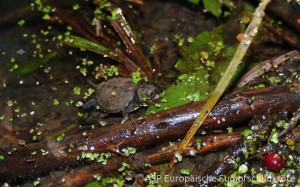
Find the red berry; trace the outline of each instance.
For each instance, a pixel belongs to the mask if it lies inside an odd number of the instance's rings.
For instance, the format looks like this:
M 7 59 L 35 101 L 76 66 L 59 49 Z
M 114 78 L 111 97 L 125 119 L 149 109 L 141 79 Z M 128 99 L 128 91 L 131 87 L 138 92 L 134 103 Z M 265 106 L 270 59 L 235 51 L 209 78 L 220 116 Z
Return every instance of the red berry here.
M 263 161 L 263 163 L 264 167 L 270 171 L 277 172 L 278 172 L 285 166 L 284 159 L 280 154 L 273 152 L 269 152 L 271 153 L 267 153 L 264 157 L 262 161 Z

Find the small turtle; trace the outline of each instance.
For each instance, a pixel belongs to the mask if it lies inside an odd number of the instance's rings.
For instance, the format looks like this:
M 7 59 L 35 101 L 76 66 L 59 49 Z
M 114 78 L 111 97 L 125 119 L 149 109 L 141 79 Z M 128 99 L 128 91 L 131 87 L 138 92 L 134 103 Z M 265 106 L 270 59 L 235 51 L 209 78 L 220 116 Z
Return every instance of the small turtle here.
M 153 85 L 149 83 L 141 83 L 135 84 L 131 78 L 113 78 L 106 81 L 101 82 L 100 84 L 96 85 L 90 82 L 94 86 L 96 90 L 96 101 L 98 105 L 100 110 L 107 113 L 118 113 L 122 112 L 124 117 L 123 121 L 127 119 L 129 113 L 137 109 L 141 106 L 147 106 L 148 102 L 158 98 L 158 92 L 157 88 Z

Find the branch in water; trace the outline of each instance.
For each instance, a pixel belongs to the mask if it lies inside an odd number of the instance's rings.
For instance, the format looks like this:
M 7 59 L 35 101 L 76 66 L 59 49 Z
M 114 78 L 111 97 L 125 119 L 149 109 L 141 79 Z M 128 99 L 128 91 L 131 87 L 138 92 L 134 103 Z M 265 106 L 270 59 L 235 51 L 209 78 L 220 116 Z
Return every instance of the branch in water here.
M 52 141 L 30 144 L 23 146 L 18 146 L 16 151 L 9 155 L 12 148 L 5 150 L 0 150 L 0 155 L 4 155 L 4 159 L 0 163 L 0 174 L 2 179 L 19 179 L 34 178 L 55 170 L 74 167 L 82 163 L 85 159 L 79 159 L 83 153 L 96 153 L 113 152 L 128 147 L 134 147 L 139 150 L 140 149 L 159 144 L 165 141 L 173 141 L 184 136 L 199 113 L 199 111 L 202 107 L 204 102 L 195 102 L 147 116 L 142 119 L 135 119 L 129 120 L 124 123 L 113 126 L 102 127 L 98 129 L 92 129 L 84 134 L 82 133 L 66 136 L 62 142 Z M 209 128 L 219 128 L 229 124 L 236 124 L 248 120 L 255 114 L 270 113 L 276 113 L 284 109 L 291 113 L 297 110 L 300 104 L 300 97 L 298 93 L 292 91 L 287 87 L 275 87 L 273 88 L 267 88 L 245 91 L 228 95 L 222 99 L 205 121 L 202 129 Z M 43 154 L 40 150 L 44 150 L 47 154 Z M 36 154 L 31 153 L 36 152 Z

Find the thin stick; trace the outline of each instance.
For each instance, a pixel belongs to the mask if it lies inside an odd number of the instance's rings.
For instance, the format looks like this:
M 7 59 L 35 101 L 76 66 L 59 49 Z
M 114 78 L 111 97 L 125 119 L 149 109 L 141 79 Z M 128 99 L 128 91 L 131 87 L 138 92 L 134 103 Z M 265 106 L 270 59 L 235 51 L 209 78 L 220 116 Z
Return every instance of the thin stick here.
M 300 51 L 294 50 L 280 56 L 269 59 L 262 62 L 252 68 L 240 78 L 240 80 L 237 85 L 238 89 L 239 88 L 247 84 L 255 78 L 260 76 L 267 72 L 268 72 L 273 68 L 277 68 L 280 64 L 292 59 L 299 60 L 300 60 Z
M 181 155 L 184 149 L 188 144 L 196 132 L 200 127 L 215 105 L 227 87 L 235 72 L 251 43 L 253 38 L 257 33 L 263 17 L 265 13 L 264 12 L 266 5 L 272 0 L 262 0 L 261 2 L 254 12 L 253 17 L 250 23 L 245 32 L 243 39 L 238 47 L 238 48 L 225 72 L 215 89 L 203 107 L 199 115 L 193 124 L 183 140 L 179 146 L 176 153 L 170 163 L 169 162 L 168 171 L 170 171 L 177 160 L 175 156 Z

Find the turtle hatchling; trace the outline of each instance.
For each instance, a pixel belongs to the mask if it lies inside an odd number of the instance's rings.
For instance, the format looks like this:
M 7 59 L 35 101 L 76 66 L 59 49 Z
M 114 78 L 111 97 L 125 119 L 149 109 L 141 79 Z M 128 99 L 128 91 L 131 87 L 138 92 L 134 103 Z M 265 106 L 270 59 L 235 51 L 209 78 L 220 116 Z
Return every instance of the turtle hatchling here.
M 148 102 L 154 100 L 158 98 L 158 89 L 153 85 L 149 83 L 141 83 L 135 84 L 131 78 L 124 78 L 120 77 L 118 78 L 114 78 L 104 81 L 97 85 L 90 83 L 96 88 L 96 101 L 98 105 L 100 110 L 107 113 L 118 113 L 122 112 L 124 117 L 123 121 L 127 119 L 129 113 L 137 109 L 141 106 L 147 106 Z

